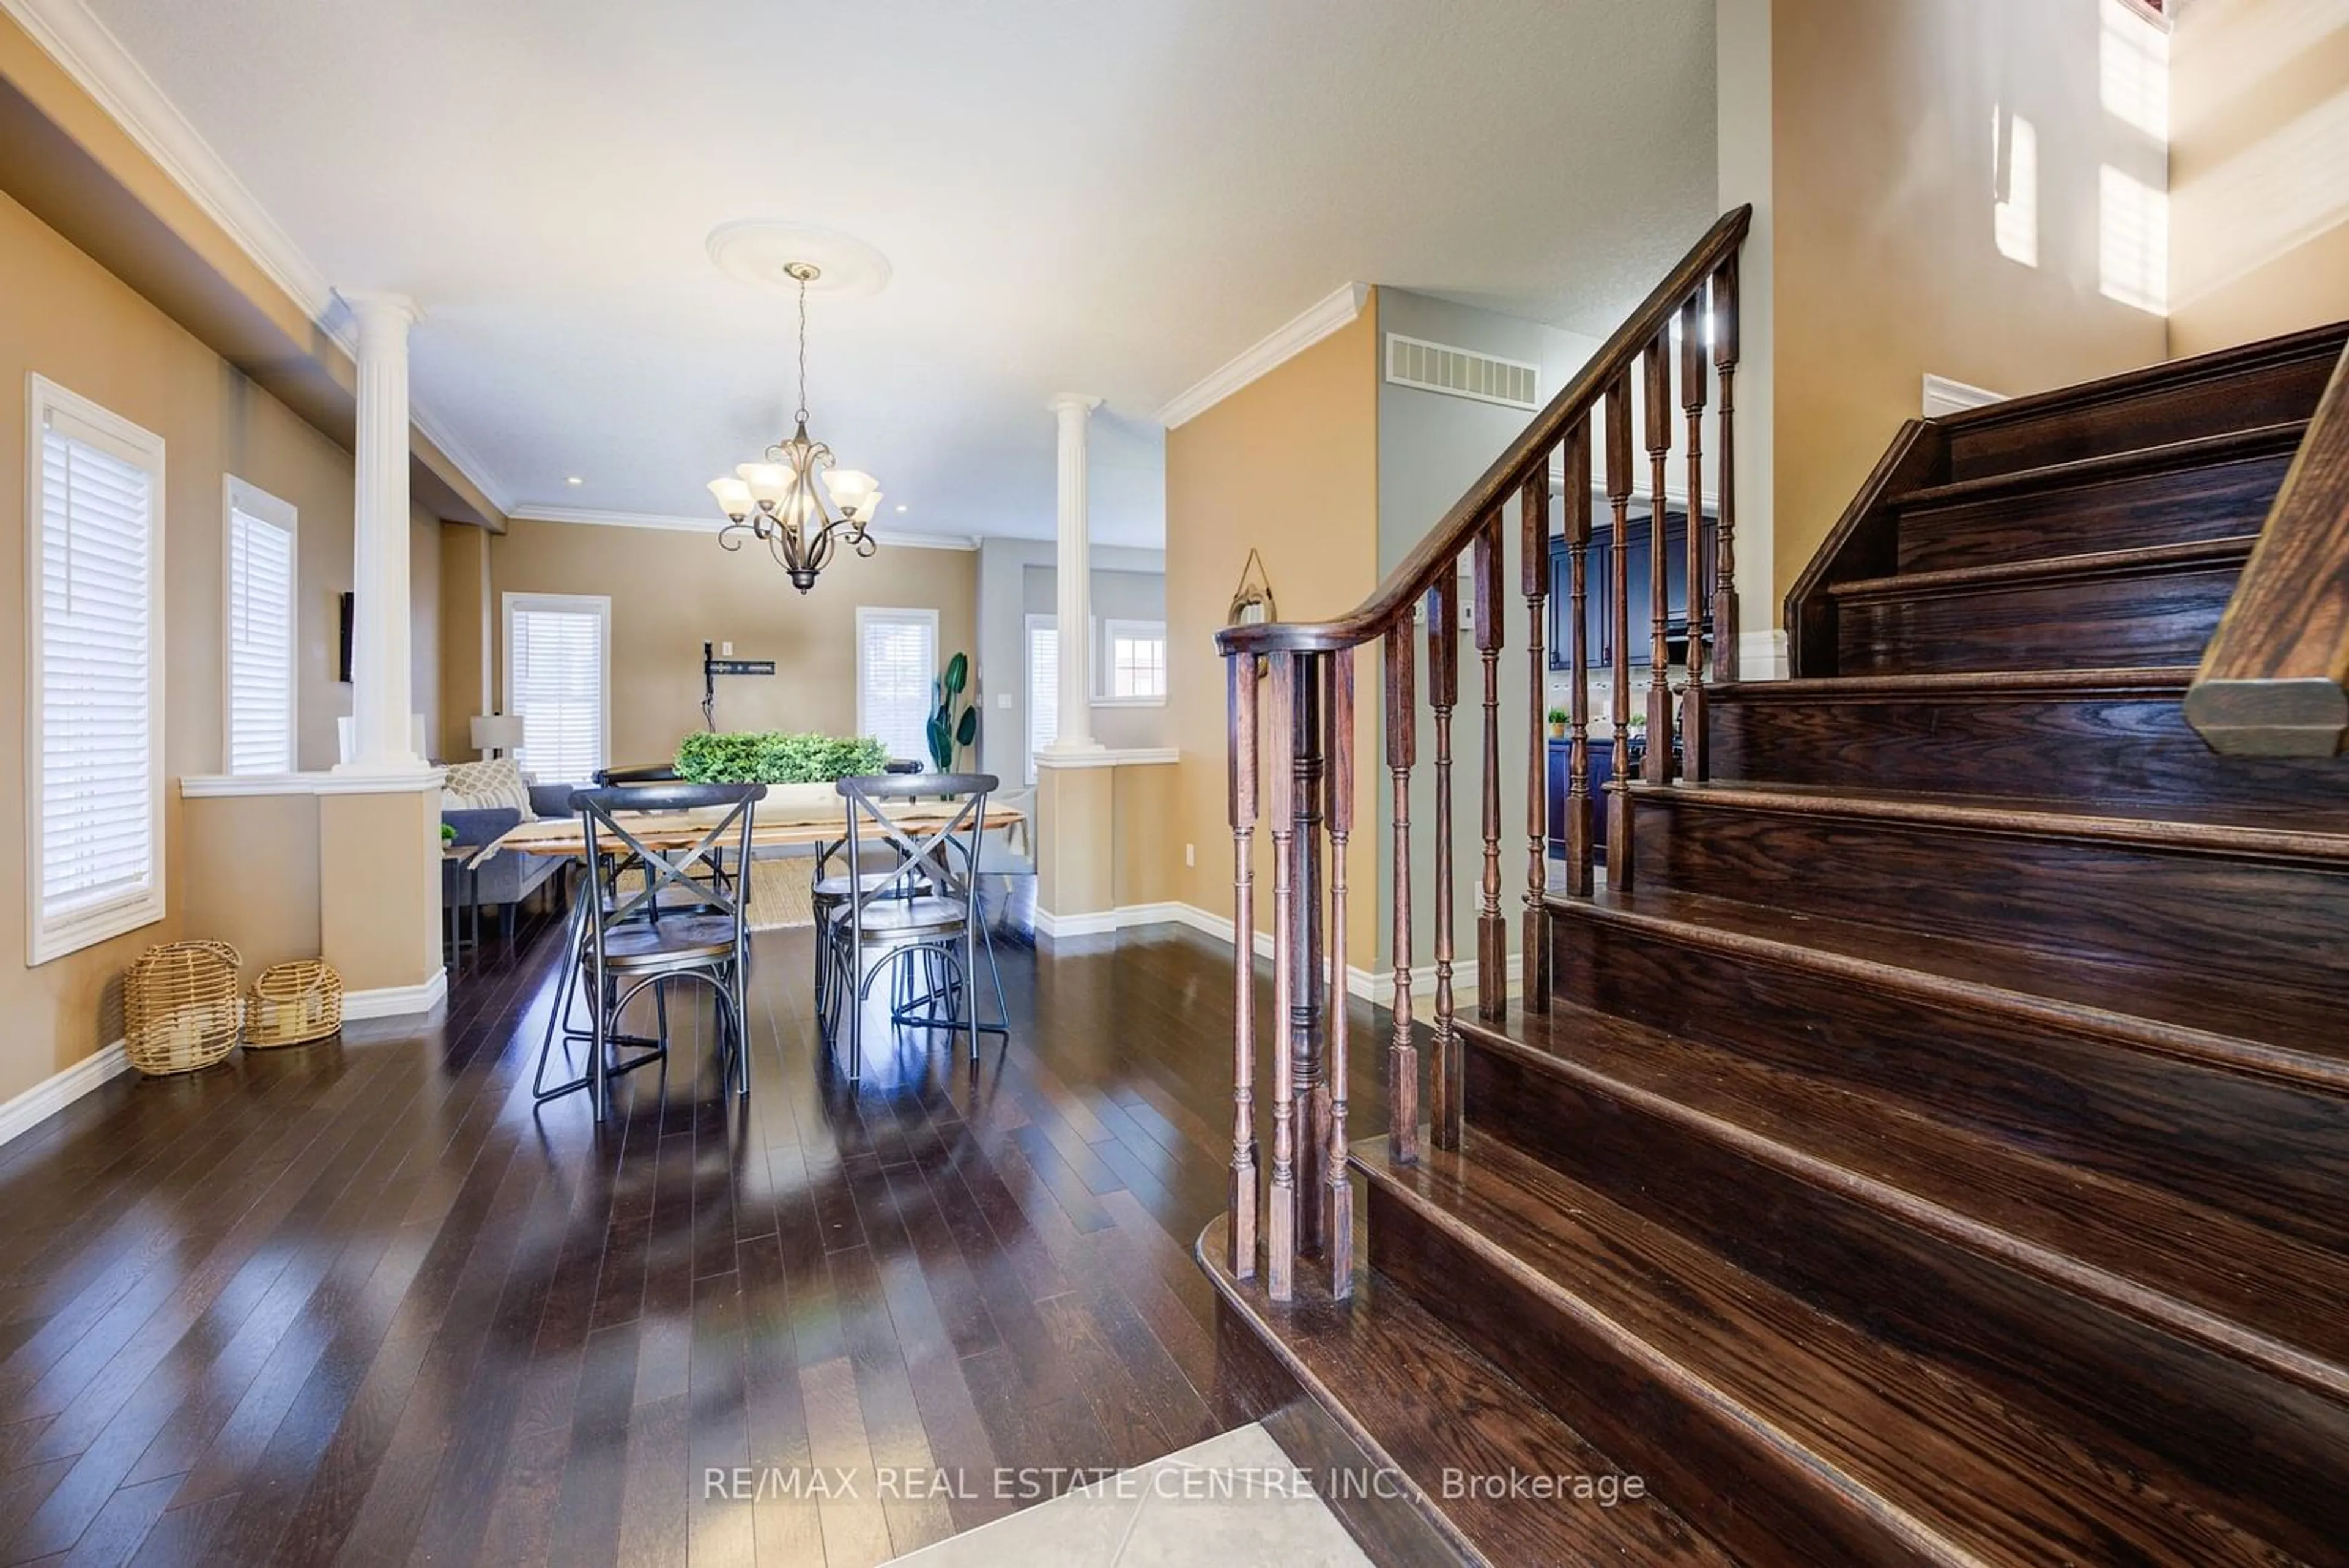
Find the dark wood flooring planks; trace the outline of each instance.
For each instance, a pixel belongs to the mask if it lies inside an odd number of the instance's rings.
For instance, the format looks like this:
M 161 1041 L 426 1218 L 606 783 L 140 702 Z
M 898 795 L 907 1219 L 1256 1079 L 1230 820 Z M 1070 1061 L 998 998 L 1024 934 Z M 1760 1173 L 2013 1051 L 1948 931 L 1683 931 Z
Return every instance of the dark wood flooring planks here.
M 865 1083 L 850 1085 L 823 1055 L 810 1015 L 806 932 L 758 938 L 751 1098 L 720 1098 L 706 1011 L 678 1007 L 671 1064 L 625 1081 L 616 1118 L 598 1133 L 577 1096 L 534 1112 L 529 1084 L 551 996 L 555 940 L 543 929 L 466 970 L 440 1023 L 355 1025 L 338 1044 L 249 1054 L 187 1080 L 116 1080 L 0 1152 L 0 1562 L 872 1564 L 1003 1515 L 1023 1500 L 995 1494 L 998 1467 L 1033 1467 L 1038 1497 L 1065 1489 L 1068 1470 L 1141 1463 L 1217 1431 L 1213 1296 L 1188 1244 L 1222 1201 L 1228 1151 L 1227 949 L 1172 927 L 1037 950 L 1007 918 L 999 945 L 1015 1033 L 970 1064 L 962 1042 L 907 1034 L 874 1049 Z M 826 1495 L 777 1483 L 812 1467 L 848 1467 Z M 713 1494 L 704 1476 L 749 1469 L 755 1496 Z M 879 1469 L 959 1483 L 881 1491 Z M 1376 1125 L 1376 1075 L 1357 1075 L 1356 1114 Z

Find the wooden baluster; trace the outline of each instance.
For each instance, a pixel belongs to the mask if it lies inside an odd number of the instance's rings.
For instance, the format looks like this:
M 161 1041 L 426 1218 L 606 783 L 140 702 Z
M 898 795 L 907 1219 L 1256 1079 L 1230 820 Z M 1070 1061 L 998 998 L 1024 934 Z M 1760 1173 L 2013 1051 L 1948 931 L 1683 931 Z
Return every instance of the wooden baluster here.
M 1569 897 L 1588 898 L 1594 892 L 1594 844 L 1588 732 L 1589 716 L 1588 610 L 1588 550 L 1591 534 L 1591 430 L 1587 415 L 1569 431 L 1565 452 L 1563 535 L 1568 551 L 1570 664 L 1568 783 L 1566 807 L 1566 890 Z
M 1412 913 L 1409 806 L 1409 779 L 1415 754 L 1415 711 L 1413 628 L 1407 620 L 1389 631 L 1385 651 L 1387 759 L 1392 781 L 1392 877 L 1393 1032 L 1388 1081 L 1390 1159 L 1402 1166 L 1416 1163 L 1418 1153 L 1419 1074 L 1416 1046 L 1413 1036 L 1411 990 Z
M 1630 620 L 1628 604 L 1628 505 L 1632 488 L 1631 452 L 1630 376 L 1627 368 L 1607 393 L 1606 486 L 1612 512 L 1611 578 L 1612 661 L 1610 703 L 1613 771 L 1607 802 L 1608 877 L 1610 888 L 1628 890 L 1632 884 L 1633 862 L 1631 834 L 1630 692 Z
M 1703 544 L 1702 425 L 1707 400 L 1703 296 L 1702 289 L 1684 303 L 1680 315 L 1682 402 L 1686 420 L 1689 493 L 1685 568 L 1687 635 L 1682 704 L 1680 719 L 1682 778 L 1701 783 L 1708 777 L 1705 716 L 1706 642 L 1704 622 L 1711 610 L 1703 585 Z
M 1257 1150 L 1253 1116 L 1255 1052 L 1254 895 L 1252 843 L 1257 795 L 1257 655 L 1237 654 L 1226 657 L 1230 818 L 1235 840 L 1234 1128 L 1228 1198 L 1229 1271 L 1237 1280 L 1253 1279 L 1257 1269 L 1258 1211 Z
M 1549 488 L 1547 455 L 1543 456 L 1519 493 L 1523 587 L 1528 612 L 1528 768 L 1526 795 L 1528 861 L 1521 945 L 1521 1005 L 1528 1012 L 1547 1012 L 1548 990 L 1547 919 L 1548 786 L 1547 782 L 1546 612 L 1551 588 L 1549 566 Z
M 1439 1148 L 1454 1148 L 1460 1118 L 1460 1056 L 1454 1023 L 1454 807 L 1452 722 L 1458 691 L 1459 590 L 1456 559 L 1447 566 L 1427 596 L 1428 691 L 1434 723 L 1433 947 L 1435 986 L 1430 1090 L 1431 1135 Z
M 1298 964 L 1292 847 L 1296 806 L 1296 771 L 1277 759 L 1268 770 L 1274 883 L 1274 940 L 1273 1146 L 1266 1239 L 1268 1289 L 1272 1300 L 1285 1302 L 1293 1297 L 1298 1215 L 1296 1180 L 1297 1138 L 1293 1055 L 1286 1037 L 1294 1004 Z M 1299 656 L 1283 650 L 1270 655 L 1271 709 L 1268 732 L 1285 745 L 1294 734 Z M 1236 942 L 1252 947 L 1252 931 L 1236 931 Z
M 1716 568 L 1713 607 L 1715 670 L 1725 668 L 1730 680 L 1739 678 L 1739 621 L 1734 579 L 1734 542 L 1735 535 L 1733 380 L 1739 356 L 1738 259 L 1733 254 L 1713 276 L 1713 358 L 1719 379 L 1718 524 L 1715 549 Z
M 1502 515 L 1496 505 L 1475 536 L 1474 546 L 1474 616 L 1476 644 L 1483 664 L 1484 699 L 1482 796 L 1483 868 L 1478 924 L 1478 1015 L 1496 1020 L 1506 1014 L 1507 928 L 1500 911 L 1500 797 L 1498 653 L 1503 644 Z
M 1296 653 L 1296 701 L 1291 763 L 1295 778 L 1293 855 L 1296 862 L 1291 906 L 1296 935 L 1290 1013 L 1287 1022 L 1303 1172 L 1298 1226 L 1299 1255 L 1317 1258 L 1322 1250 L 1322 1208 L 1316 1182 L 1319 1153 L 1329 1137 L 1330 1101 L 1321 1053 L 1327 995 L 1322 896 L 1323 752 L 1324 703 L 1321 685 L 1327 656 L 1318 652 Z
M 1353 1272 L 1353 1215 L 1348 1166 L 1349 1006 L 1344 980 L 1349 959 L 1347 852 L 1354 805 L 1354 657 L 1352 649 L 1342 649 L 1324 657 L 1328 679 L 1327 813 L 1330 861 L 1330 995 L 1327 1032 L 1328 1123 L 1324 1236 L 1331 1299 L 1349 1297 Z
M 1672 775 L 1672 701 L 1670 680 L 1667 514 L 1666 471 L 1672 433 L 1671 411 L 1671 366 L 1668 331 L 1650 342 L 1642 356 L 1646 442 L 1651 464 L 1650 558 L 1652 615 L 1644 778 L 1652 783 L 1668 783 Z

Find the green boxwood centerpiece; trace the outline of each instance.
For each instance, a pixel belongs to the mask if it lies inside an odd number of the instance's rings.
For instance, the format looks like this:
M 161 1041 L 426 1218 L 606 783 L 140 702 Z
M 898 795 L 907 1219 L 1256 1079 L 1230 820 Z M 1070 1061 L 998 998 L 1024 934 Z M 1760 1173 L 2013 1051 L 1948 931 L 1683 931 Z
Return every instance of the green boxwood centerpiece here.
M 819 732 L 740 732 L 691 733 L 680 742 L 674 764 L 681 778 L 695 783 L 824 784 L 847 776 L 884 774 L 890 758 L 877 739 L 827 736 Z

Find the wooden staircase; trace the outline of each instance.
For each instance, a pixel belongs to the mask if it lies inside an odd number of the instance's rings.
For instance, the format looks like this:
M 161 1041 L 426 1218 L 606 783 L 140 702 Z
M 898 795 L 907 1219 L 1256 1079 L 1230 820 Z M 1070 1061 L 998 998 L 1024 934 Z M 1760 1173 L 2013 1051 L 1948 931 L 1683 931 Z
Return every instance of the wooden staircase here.
M 1526 974 L 1549 977 L 1523 1007 L 1452 1009 L 1444 932 L 1437 1016 L 1414 1029 L 1403 980 L 1399 1072 L 1429 1054 L 1431 1122 L 1352 1144 L 1367 1270 L 1299 1268 L 1278 1301 L 1268 1262 L 1234 1252 L 1228 1216 L 1200 1244 L 1234 1339 L 1249 1339 L 1410 1486 L 1451 1554 L 1494 1563 L 2349 1563 L 2349 762 L 2213 753 L 2184 722 L 2180 704 L 2349 345 L 2340 327 L 1908 427 L 1787 602 L 1795 679 L 1703 684 L 1685 742 L 1702 776 L 1631 781 L 1609 883 L 1551 866 L 1531 872 Z M 1290 1147 L 1313 1204 L 1314 1147 L 1317 1023 L 1261 1029 L 1295 1098 Z M 1640 1477 L 1640 1500 L 1485 1495 L 1463 1478 L 1511 1474 Z M 1471 497 L 1465 539 L 1500 541 L 1498 504 L 1530 467 Z M 1237 658 L 1331 659 L 1324 640 L 1238 639 Z M 1315 887 L 1300 837 L 1284 845 L 1287 910 Z M 1415 727 L 1391 680 L 1409 628 L 1384 637 L 1389 729 Z M 1588 400 L 1537 433 L 1572 451 Z M 1485 805 L 1485 887 L 1495 884 L 1498 807 Z M 1445 701 L 1441 647 L 1429 651 L 1429 701 Z

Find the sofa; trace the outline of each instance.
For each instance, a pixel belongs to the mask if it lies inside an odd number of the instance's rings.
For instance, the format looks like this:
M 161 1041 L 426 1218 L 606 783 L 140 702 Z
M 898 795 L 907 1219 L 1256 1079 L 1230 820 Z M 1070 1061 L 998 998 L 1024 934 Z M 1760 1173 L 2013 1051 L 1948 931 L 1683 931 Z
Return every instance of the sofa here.
M 492 855 L 469 877 L 455 860 L 443 860 L 443 907 L 461 909 L 476 902 L 483 909 L 511 909 L 523 904 L 561 874 L 567 862 L 557 857 L 530 855 L 510 850 Z M 477 846 L 491 844 L 521 822 L 522 813 L 516 806 L 443 807 L 442 823 L 455 831 L 457 845 Z M 570 817 L 569 799 L 576 784 L 528 784 L 532 812 L 541 817 Z

